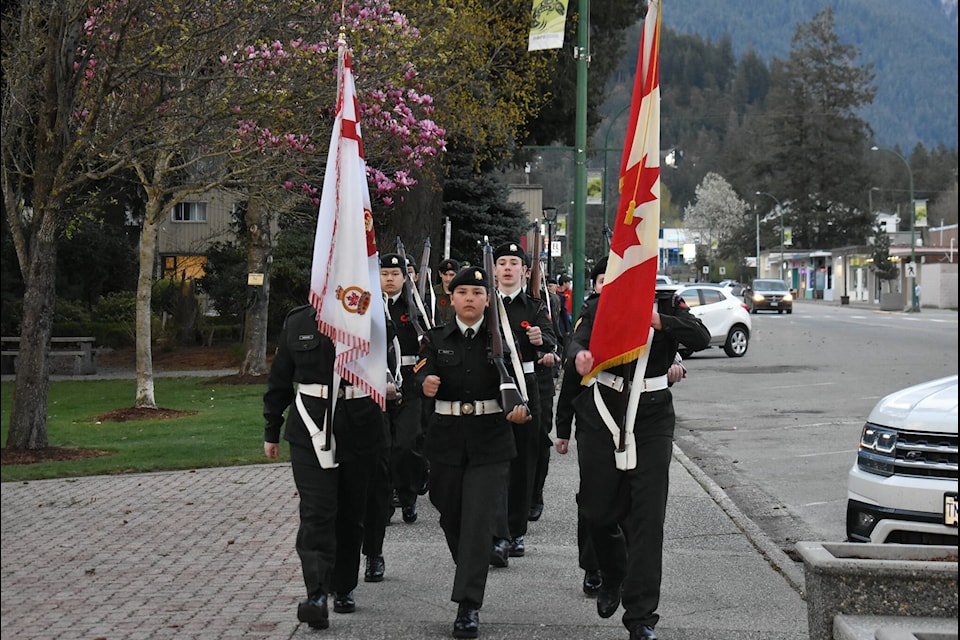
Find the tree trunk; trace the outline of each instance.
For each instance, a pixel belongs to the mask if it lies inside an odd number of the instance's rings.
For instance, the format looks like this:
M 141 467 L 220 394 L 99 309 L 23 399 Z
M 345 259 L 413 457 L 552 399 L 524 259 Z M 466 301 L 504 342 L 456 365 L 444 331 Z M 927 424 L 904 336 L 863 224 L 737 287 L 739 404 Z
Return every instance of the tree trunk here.
M 376 232 L 380 254 L 388 253 L 396 251 L 395 241 L 398 234 L 403 241 L 407 252 L 415 257 L 418 266 L 424 239 L 430 237 L 432 246 L 431 255 L 431 269 L 444 258 L 444 220 L 442 214 L 442 179 L 438 168 L 425 168 L 417 174 L 418 185 L 411 192 L 404 194 L 402 202 L 395 206 L 395 209 L 378 221 Z M 459 259 L 463 256 L 453 256 Z
M 157 408 L 155 397 L 152 364 L 152 343 L 151 310 L 153 273 L 156 251 L 161 202 L 158 197 L 149 196 L 141 233 L 139 251 L 139 273 L 136 300 L 136 389 L 135 408 Z
M 45 449 L 48 445 L 47 426 L 46 419 L 47 415 L 49 384 L 49 363 L 47 348 L 52 334 L 55 300 L 56 246 L 57 226 L 55 220 L 57 213 L 38 209 L 35 213 L 43 218 L 37 235 L 32 243 L 27 273 L 24 274 L 25 286 L 22 327 L 7 441 L 6 446 L 12 449 Z
M 62 53 L 74 49 L 79 25 L 65 20 L 66 10 L 51 9 L 45 21 L 46 33 L 37 38 L 43 60 L 41 77 L 31 79 L 39 83 L 39 104 L 21 103 L 11 112 L 5 95 L 4 124 L 17 124 L 13 129 L 4 128 L 3 179 L 4 198 L 11 229 L 24 282 L 23 314 L 16 376 L 6 446 L 12 449 L 43 449 L 48 446 L 47 417 L 49 387 L 49 361 L 47 350 L 52 333 L 56 292 L 57 239 L 61 228 L 63 188 L 58 182 L 58 169 L 63 163 L 70 140 L 64 134 L 66 115 L 63 110 L 69 110 L 75 95 L 68 90 L 63 67 L 69 64 L 69 57 Z M 24 158 L 7 146 L 9 136 L 17 137 L 17 149 L 35 146 Z M 32 216 L 23 216 L 24 195 L 31 191 Z M 38 21 L 44 9 L 33 5 L 23 7 Z M 5 77 L 5 85 L 17 96 L 17 81 Z M 28 179 L 20 172 L 29 166 L 33 173 Z M 25 117 L 10 120 L 5 118 L 11 113 Z M 31 112 L 27 117 L 20 107 Z
M 272 256 L 272 240 L 271 215 L 260 198 L 250 197 L 246 212 L 246 226 L 248 230 L 248 273 L 262 274 L 262 285 L 248 285 L 248 298 L 244 321 L 244 340 L 245 356 L 239 372 L 240 376 L 260 376 L 268 373 L 266 358 L 270 272 L 270 264 Z

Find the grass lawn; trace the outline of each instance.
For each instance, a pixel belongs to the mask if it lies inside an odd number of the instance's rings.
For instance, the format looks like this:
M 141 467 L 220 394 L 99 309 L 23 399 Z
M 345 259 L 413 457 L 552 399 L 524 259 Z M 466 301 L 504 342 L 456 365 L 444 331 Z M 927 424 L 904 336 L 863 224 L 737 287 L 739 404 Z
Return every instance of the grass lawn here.
M 121 422 L 98 419 L 105 414 L 134 406 L 136 388 L 135 380 L 51 381 L 48 402 L 47 434 L 49 447 L 103 451 L 106 455 L 59 461 L 46 461 L 29 464 L 4 464 L 0 469 L 2 482 L 94 475 L 212 467 L 264 463 L 262 401 L 265 384 L 237 385 L 196 377 L 154 378 L 157 407 L 183 412 L 176 417 L 133 420 Z M 2 440 L 6 443 L 12 404 L 13 382 L 2 382 L 0 386 Z M 286 447 L 281 447 L 282 461 L 287 459 Z

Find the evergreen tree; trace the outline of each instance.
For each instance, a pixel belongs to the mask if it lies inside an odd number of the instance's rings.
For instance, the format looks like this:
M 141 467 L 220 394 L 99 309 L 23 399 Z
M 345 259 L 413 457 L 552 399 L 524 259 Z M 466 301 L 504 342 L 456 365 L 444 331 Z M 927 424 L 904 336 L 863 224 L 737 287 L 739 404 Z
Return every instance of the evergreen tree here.
M 786 221 L 793 229 L 794 245 L 798 248 L 830 247 L 859 242 L 866 236 L 871 222 L 869 213 L 857 206 L 858 202 L 869 187 L 862 161 L 872 134 L 869 125 L 857 115 L 862 107 L 872 102 L 876 89 L 870 85 L 874 77 L 870 67 L 856 65 L 858 53 L 854 47 L 840 43 L 836 34 L 832 9 L 828 8 L 815 15 L 811 22 L 799 24 L 787 62 L 773 59 L 773 88 L 768 99 L 767 130 L 762 145 L 768 150 L 770 161 L 764 168 L 768 174 L 760 176 L 764 189 L 796 203 L 792 219 Z
M 874 232 L 873 269 L 878 280 L 882 283 L 887 283 L 887 289 L 889 292 L 890 282 L 898 278 L 899 274 L 899 270 L 896 264 L 891 261 L 889 256 L 890 244 L 890 239 L 888 234 L 879 221 L 874 228 Z

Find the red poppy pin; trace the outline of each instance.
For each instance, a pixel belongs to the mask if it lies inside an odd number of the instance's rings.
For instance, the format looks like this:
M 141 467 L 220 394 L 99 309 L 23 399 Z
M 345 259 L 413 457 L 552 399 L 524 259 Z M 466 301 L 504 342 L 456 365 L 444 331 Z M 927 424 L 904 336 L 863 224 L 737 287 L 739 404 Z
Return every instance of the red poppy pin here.
M 441 306 L 445 306 L 448 304 L 447 300 L 443 299 L 442 298 L 439 302 L 439 303 Z
M 406 314 L 402 314 L 400 318 L 400 319 L 402 323 L 406 323 L 409 321 L 408 318 Z
M 521 327 L 525 329 L 529 328 L 530 327 L 530 323 L 527 321 L 522 321 L 521 323 Z

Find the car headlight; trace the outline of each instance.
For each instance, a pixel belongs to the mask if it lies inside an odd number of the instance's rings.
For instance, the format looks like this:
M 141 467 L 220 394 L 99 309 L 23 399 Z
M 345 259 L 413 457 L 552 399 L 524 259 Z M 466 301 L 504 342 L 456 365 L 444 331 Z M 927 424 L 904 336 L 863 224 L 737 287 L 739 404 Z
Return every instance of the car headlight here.
M 788 293 L 783 296 L 783 301 L 788 302 L 792 302 L 793 298 L 791 294 L 789 293 Z
M 864 471 L 885 476 L 892 476 L 895 470 L 896 450 L 898 435 L 896 430 L 878 426 L 868 423 L 863 428 L 859 446 L 857 464 Z
M 752 295 L 752 299 L 756 302 L 761 302 L 764 300 L 764 296 L 759 293 L 755 293 Z

